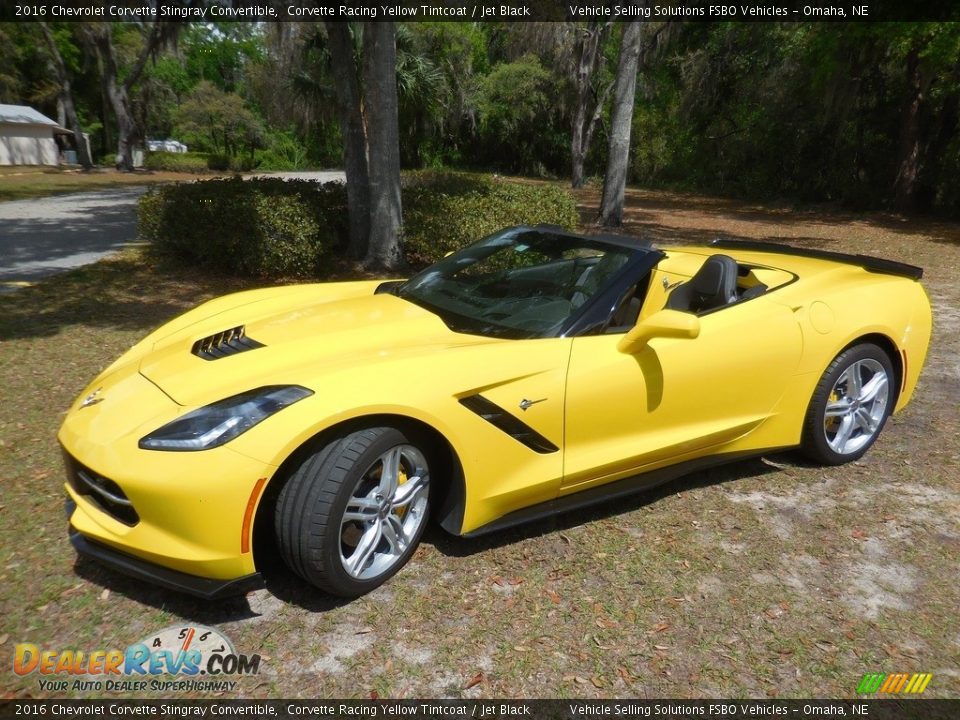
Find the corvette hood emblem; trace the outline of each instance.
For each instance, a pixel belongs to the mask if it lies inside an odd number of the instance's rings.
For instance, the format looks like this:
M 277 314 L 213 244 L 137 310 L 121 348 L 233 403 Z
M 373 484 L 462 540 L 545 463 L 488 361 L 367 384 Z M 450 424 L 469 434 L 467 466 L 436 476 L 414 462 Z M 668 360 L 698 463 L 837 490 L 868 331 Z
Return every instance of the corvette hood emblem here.
M 88 407 L 103 401 L 104 398 L 101 395 L 102 387 L 101 387 L 88 394 L 82 401 L 79 406 L 80 409 Z

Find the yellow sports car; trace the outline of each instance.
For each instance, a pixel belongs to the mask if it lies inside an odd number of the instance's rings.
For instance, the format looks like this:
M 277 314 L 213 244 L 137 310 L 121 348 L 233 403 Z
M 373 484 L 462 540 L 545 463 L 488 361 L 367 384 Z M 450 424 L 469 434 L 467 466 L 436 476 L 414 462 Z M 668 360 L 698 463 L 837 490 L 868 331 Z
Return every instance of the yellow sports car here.
M 705 466 L 795 446 L 820 463 L 839 464 L 859 458 L 875 441 L 889 415 L 908 404 L 924 362 L 931 331 L 931 310 L 916 267 L 870 257 L 845 255 L 751 242 L 717 241 L 712 246 L 659 249 L 632 237 L 575 235 L 551 226 L 509 228 L 441 260 L 406 281 L 368 281 L 277 287 L 234 294 L 206 303 L 151 333 L 97 377 L 73 404 L 59 433 L 66 464 L 70 536 L 77 550 L 119 570 L 173 589 L 212 598 L 261 586 L 259 548 L 273 546 L 296 573 L 326 592 L 357 597 L 381 584 L 408 562 L 431 516 L 448 532 L 470 536 L 641 489 Z

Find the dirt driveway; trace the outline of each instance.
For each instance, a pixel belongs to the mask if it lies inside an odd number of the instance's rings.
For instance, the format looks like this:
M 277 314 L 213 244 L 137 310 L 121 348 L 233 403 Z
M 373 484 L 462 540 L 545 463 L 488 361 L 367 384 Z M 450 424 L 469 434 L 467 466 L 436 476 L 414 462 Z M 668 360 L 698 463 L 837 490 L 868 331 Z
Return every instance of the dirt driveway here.
M 406 569 L 385 586 L 357 601 L 343 604 L 312 590 L 278 566 L 267 568 L 268 588 L 236 601 L 206 604 L 125 579 L 86 562 L 77 562 L 65 538 L 56 432 L 62 412 L 95 372 L 157 323 L 212 294 L 246 284 L 179 270 L 158 271 L 131 253 L 0 299 L 0 383 L 8 400 L 0 409 L 0 461 L 5 475 L 0 517 L 0 647 L 9 657 L 15 642 L 34 642 L 46 648 L 121 648 L 168 625 L 213 624 L 243 652 L 263 654 L 260 674 L 241 678 L 229 696 L 260 697 L 648 697 L 851 697 L 866 672 L 932 672 L 926 696 L 960 696 L 960 412 L 960 225 L 756 206 L 693 196 L 630 191 L 627 226 L 663 243 L 710 240 L 718 233 L 879 255 L 921 265 L 935 311 L 934 343 L 913 404 L 891 422 L 875 448 L 856 464 L 824 470 L 784 454 L 695 474 L 647 495 L 468 542 L 433 530 Z M 16 677 L 5 668 L 0 683 L 17 694 L 43 695 L 35 677 Z M 594 214 L 596 192 L 582 192 L 584 218 Z

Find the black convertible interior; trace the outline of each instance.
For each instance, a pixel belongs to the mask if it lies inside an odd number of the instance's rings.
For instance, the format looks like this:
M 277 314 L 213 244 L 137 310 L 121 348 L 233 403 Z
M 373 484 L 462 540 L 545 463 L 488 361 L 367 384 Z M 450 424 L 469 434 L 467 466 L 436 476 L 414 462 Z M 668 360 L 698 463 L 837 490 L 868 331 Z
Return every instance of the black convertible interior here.
M 738 278 L 747 276 L 751 270 L 750 266 L 741 266 L 731 257 L 720 253 L 709 257 L 691 279 L 675 288 L 667 299 L 666 308 L 686 312 L 701 313 L 761 295 L 768 289 L 762 282 L 745 288 L 738 288 Z

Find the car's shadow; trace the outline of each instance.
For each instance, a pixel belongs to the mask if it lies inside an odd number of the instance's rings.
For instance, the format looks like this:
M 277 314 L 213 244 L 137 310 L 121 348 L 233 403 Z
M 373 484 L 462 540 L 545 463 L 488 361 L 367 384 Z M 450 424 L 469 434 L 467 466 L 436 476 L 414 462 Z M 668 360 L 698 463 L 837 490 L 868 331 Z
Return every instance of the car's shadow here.
M 568 510 L 549 517 L 471 538 L 452 535 L 435 526 L 431 526 L 424 540 L 446 556 L 463 557 L 556 532 L 561 532 L 589 523 L 630 512 L 670 496 L 741 479 L 758 477 L 780 471 L 778 465 L 802 467 L 807 465 L 797 453 L 788 452 L 769 456 L 742 460 L 690 473 L 675 479 L 629 495 L 602 501 L 589 507 Z
M 199 624 L 210 625 L 257 618 L 262 615 L 250 595 L 229 597 L 212 601 L 206 600 L 139 581 L 105 567 L 93 560 L 79 555 L 73 568 L 77 576 L 112 593 Z M 349 602 L 348 599 L 331 596 L 321 592 L 292 573 L 278 557 L 275 561 L 271 558 L 261 572 L 264 578 L 267 592 L 280 601 L 300 607 L 311 612 L 324 612 L 340 607 Z
M 423 540 L 448 557 L 465 557 L 478 553 L 630 512 L 669 496 L 746 478 L 754 478 L 778 472 L 779 466 L 806 467 L 812 466 L 796 453 L 785 453 L 762 458 L 743 460 L 689 474 L 650 489 L 581 509 L 565 511 L 550 517 L 474 538 L 452 536 L 433 524 L 428 530 Z M 140 582 L 105 568 L 94 561 L 79 556 L 75 565 L 77 576 L 127 598 L 197 623 L 210 625 L 257 618 L 261 615 L 249 596 L 241 596 L 210 602 Z M 311 612 L 324 612 L 341 607 L 351 601 L 324 594 L 292 573 L 275 552 L 257 555 L 268 593 L 278 600 Z

